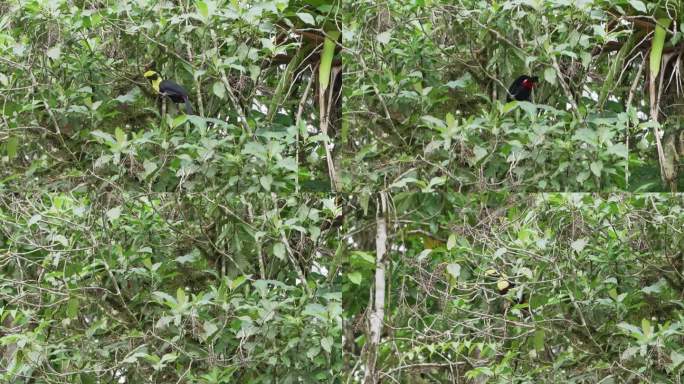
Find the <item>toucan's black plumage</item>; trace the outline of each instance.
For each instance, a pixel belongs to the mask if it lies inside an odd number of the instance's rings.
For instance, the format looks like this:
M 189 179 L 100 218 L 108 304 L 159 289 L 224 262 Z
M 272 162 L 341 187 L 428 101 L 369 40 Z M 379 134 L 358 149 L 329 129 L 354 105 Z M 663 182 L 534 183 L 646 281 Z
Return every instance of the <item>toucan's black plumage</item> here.
M 512 83 L 508 90 L 507 101 L 508 103 L 513 99 L 520 101 L 530 101 L 530 97 L 532 89 L 538 81 L 538 77 L 536 76 L 532 77 L 524 75 L 521 75 Z
M 152 86 L 156 92 L 171 99 L 175 103 L 184 103 L 186 112 L 188 114 L 192 114 L 193 110 L 189 98 L 188 92 L 179 84 L 171 80 L 162 80 L 158 73 L 152 71 L 148 71 L 143 75 L 152 82 Z

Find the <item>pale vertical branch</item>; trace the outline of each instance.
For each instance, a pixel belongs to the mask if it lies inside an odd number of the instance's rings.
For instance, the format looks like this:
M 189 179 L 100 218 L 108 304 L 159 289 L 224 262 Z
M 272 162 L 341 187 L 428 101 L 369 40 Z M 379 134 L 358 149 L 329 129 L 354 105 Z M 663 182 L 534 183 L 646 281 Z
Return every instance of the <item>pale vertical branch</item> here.
M 366 363 L 366 369 L 364 377 L 364 383 L 373 383 L 377 382 L 377 371 L 376 367 L 377 351 L 381 337 L 384 318 L 385 296 L 386 263 L 387 243 L 387 202 L 385 192 L 380 192 L 380 204 L 378 204 L 378 212 L 376 218 L 376 259 L 375 282 L 373 296 L 373 309 L 369 316 L 369 326 L 370 338 L 367 350 Z

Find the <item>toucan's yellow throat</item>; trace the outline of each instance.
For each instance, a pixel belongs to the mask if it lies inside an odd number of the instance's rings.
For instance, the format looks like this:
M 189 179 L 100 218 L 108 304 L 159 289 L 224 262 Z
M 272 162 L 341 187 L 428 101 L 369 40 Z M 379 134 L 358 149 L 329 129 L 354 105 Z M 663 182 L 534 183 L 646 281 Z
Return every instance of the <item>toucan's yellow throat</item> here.
M 151 81 L 152 86 L 155 91 L 155 92 L 159 93 L 160 92 L 159 87 L 162 80 L 158 73 L 150 70 L 144 73 L 144 77 Z

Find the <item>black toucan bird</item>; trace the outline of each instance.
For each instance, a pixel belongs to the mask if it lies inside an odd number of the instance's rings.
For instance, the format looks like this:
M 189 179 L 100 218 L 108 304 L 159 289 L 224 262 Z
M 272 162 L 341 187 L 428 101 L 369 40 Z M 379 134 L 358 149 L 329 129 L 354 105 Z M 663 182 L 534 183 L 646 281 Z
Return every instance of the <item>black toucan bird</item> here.
M 530 101 L 530 95 L 533 88 L 538 81 L 538 77 L 536 76 L 532 77 L 524 75 L 521 75 L 512 83 L 508 90 L 507 101 L 508 103 L 513 99 L 520 101 Z
M 160 95 L 169 97 L 174 103 L 184 103 L 186 112 L 188 114 L 192 114 L 193 111 L 192 106 L 189 100 L 189 94 L 182 86 L 171 80 L 162 80 L 158 73 L 150 70 L 144 73 L 144 77 L 151 81 L 153 89 Z

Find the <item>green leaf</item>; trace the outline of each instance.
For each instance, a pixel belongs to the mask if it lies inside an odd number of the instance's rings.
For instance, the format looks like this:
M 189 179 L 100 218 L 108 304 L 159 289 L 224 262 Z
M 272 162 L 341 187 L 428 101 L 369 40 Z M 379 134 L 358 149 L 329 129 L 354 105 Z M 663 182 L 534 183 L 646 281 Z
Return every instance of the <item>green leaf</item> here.
M 512 100 L 504 105 L 502 111 L 504 114 L 515 108 L 518 104 L 519 103 L 515 100 Z
M 383 32 L 378 34 L 376 37 L 376 39 L 379 43 L 383 44 L 387 44 L 390 40 L 392 35 L 392 30 L 387 30 Z
M 590 164 L 590 168 L 592 172 L 596 177 L 600 177 L 602 169 L 603 169 L 603 163 L 600 161 L 595 161 Z
M 332 337 L 328 336 L 321 338 L 321 347 L 328 353 L 330 353 L 332 350 L 332 346 L 334 345 L 334 341 Z
M 284 260 L 285 258 L 285 252 L 286 250 L 284 245 L 280 242 L 273 244 L 273 254 L 280 260 Z
M 109 209 L 106 213 L 106 215 L 110 222 L 112 222 L 116 220 L 120 217 L 122 211 L 121 206 L 116 206 L 116 207 Z
M 347 276 L 348 278 L 353 284 L 360 285 L 363 279 L 363 275 L 359 272 L 351 272 L 353 273 L 348 273 Z
M 72 319 L 77 317 L 80 309 L 79 302 L 78 298 L 70 298 L 67 305 L 67 309 L 66 311 L 67 317 L 72 318 Z
M 302 312 L 303 315 L 317 317 L 323 317 L 327 312 L 326 307 L 320 304 L 316 303 L 311 303 L 307 304 Z
M 6 148 L 6 152 L 7 156 L 10 160 L 16 157 L 17 155 L 18 150 L 19 140 L 17 136 L 11 136 L 7 141 Z
M 261 185 L 266 191 L 270 191 L 271 190 L 271 186 L 273 181 L 273 177 L 270 175 L 263 175 L 265 176 L 261 176 L 259 180 Z
M 533 340 L 535 351 L 536 349 L 537 353 L 541 353 L 544 349 L 545 341 L 545 331 L 540 329 L 535 331 Z
M 142 173 L 142 177 L 145 178 L 155 171 L 157 169 L 157 165 L 155 162 L 148 160 L 150 159 L 146 159 L 143 163 L 144 172 Z
M 576 240 L 571 243 L 571 247 L 574 251 L 578 253 L 582 251 L 586 246 L 588 243 L 587 239 L 581 238 Z
M 473 150 L 474 157 L 473 155 L 473 163 L 477 163 L 478 162 L 482 159 L 488 154 L 488 150 L 485 148 L 481 147 L 477 144 Z
M 454 279 L 458 279 L 460 277 L 461 267 L 459 264 L 455 263 L 451 263 L 447 265 L 447 271 Z
M 545 80 L 551 84 L 555 85 L 556 83 L 556 73 L 554 68 L 550 67 L 549 67 L 544 70 L 544 76 Z
M 177 294 L 176 299 L 179 306 L 181 306 L 187 303 L 187 297 L 185 292 L 183 288 L 182 287 L 178 287 L 177 290 Z
M 523 109 L 529 116 L 534 117 L 537 113 L 537 109 L 536 105 L 530 102 L 524 101 L 518 101 L 518 104 L 522 110 Z
M 145 357 L 149 355 L 143 350 L 144 351 L 140 351 L 132 353 L 125 357 L 122 361 L 122 363 L 131 364 L 133 364 L 137 362 L 138 358 Z
M 229 280 L 229 282 L 228 286 L 231 291 L 234 290 L 239 287 L 247 281 L 251 276 L 252 275 L 241 275 L 232 280 Z
M 649 338 L 651 337 L 653 332 L 653 328 L 650 322 L 647 318 L 642 318 L 641 326 L 643 333 L 645 337 Z
M 449 235 L 446 246 L 448 251 L 455 247 L 457 241 L 457 237 L 455 233 L 453 233 Z
M 593 145 L 598 145 L 598 138 L 597 133 L 593 130 L 586 128 L 579 128 L 573 136 L 573 140 L 577 140 Z
M 445 86 L 452 89 L 457 88 L 464 88 L 471 82 L 472 78 L 470 74 L 466 73 L 456 80 L 453 80 L 446 83 Z
M 203 324 L 203 331 L 202 336 L 204 340 L 208 339 L 212 335 L 218 330 L 218 327 L 212 322 L 208 320 L 206 320 Z
M 336 42 L 340 34 L 340 31 L 327 31 L 325 39 L 319 67 L 319 83 L 321 92 L 325 92 L 330 82 L 331 68 L 333 58 L 336 46 Z
M 642 1 L 638 0 L 629 0 L 630 3 L 633 8 L 638 11 L 643 13 L 647 12 L 647 10 L 646 6 Z
M 314 17 L 311 14 L 307 13 L 296 13 L 296 14 L 300 20 L 301 20 L 305 23 L 314 26 L 316 25 Z
M 657 20 L 657 24 L 655 28 L 654 36 L 652 40 L 652 45 L 649 59 L 650 73 L 652 79 L 657 77 L 659 73 L 661 64 L 662 52 L 664 45 L 667 29 L 672 19 L 666 18 L 661 18 Z
M 180 126 L 185 123 L 188 119 L 188 115 L 184 114 L 180 114 L 173 119 L 172 124 L 172 128 L 175 128 Z
M 202 18 L 207 19 L 209 18 L 209 10 L 207 4 L 203 1 L 198 1 L 196 4 L 197 10 L 200 15 Z
M 673 350 L 670 354 L 670 358 L 672 362 L 670 366 L 670 370 L 674 371 L 675 370 L 684 362 L 684 354 Z
M 641 329 L 631 324 L 624 322 L 620 322 L 622 323 L 617 324 L 618 327 L 626 331 L 633 337 L 636 339 L 640 339 L 643 335 Z
M 226 89 L 223 83 L 219 81 L 215 82 L 212 87 L 212 90 L 215 95 L 221 99 L 225 99 L 226 95 Z
M 116 140 L 119 144 L 124 144 L 127 140 L 127 135 L 121 128 L 117 127 L 115 130 L 115 134 Z
M 60 58 L 61 54 L 61 47 L 59 44 L 50 48 L 46 51 L 46 55 L 50 58 L 54 60 L 56 60 Z
M 613 154 L 623 158 L 627 158 L 628 156 L 628 149 L 624 143 L 615 143 L 617 144 L 609 145 L 606 152 L 609 154 Z
M 465 377 L 469 379 L 475 379 L 483 375 L 490 377 L 494 376 L 494 371 L 490 368 L 485 366 L 481 366 L 470 370 L 465 373 Z
M 317 356 L 320 352 L 320 347 L 316 346 L 313 346 L 307 350 L 306 355 L 309 359 L 313 360 L 313 358 Z
M 94 136 L 101 139 L 105 142 L 109 144 L 112 144 L 116 142 L 116 141 L 112 135 L 108 133 L 100 131 L 101 130 L 95 130 L 90 132 L 92 136 Z
M 265 159 L 266 157 L 267 151 L 266 147 L 262 144 L 258 142 L 253 141 L 245 144 L 241 154 L 250 154 L 255 156 L 259 158 Z

